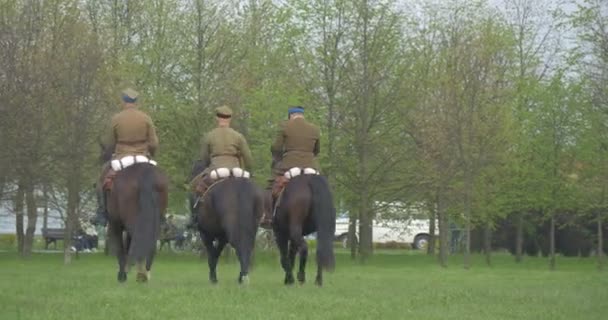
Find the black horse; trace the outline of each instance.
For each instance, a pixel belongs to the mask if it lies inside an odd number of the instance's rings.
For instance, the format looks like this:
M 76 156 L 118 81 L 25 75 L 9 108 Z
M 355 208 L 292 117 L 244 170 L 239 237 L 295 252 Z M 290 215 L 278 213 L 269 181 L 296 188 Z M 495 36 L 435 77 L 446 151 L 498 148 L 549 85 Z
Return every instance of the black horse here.
M 161 216 L 165 214 L 168 202 L 168 179 L 161 170 L 149 163 L 135 164 L 117 172 L 114 178 L 111 190 L 105 191 L 106 195 L 110 238 L 117 246 L 116 253 L 119 265 L 118 281 L 123 282 L 127 280 L 127 264 L 137 264 L 137 282 L 144 282 L 149 280 L 151 267 L 154 259 L 157 241 L 159 236 Z M 107 159 L 109 154 L 105 149 L 102 158 Z M 126 236 L 122 234 L 126 232 Z
M 284 284 L 294 284 L 293 270 L 296 254 L 299 253 L 299 263 L 298 282 L 305 283 L 305 268 L 308 252 L 307 244 L 303 237 L 317 231 L 317 274 L 315 283 L 321 287 L 323 281 L 322 276 L 323 269 L 333 270 L 335 263 L 333 248 L 336 215 L 332 197 L 329 186 L 325 178 L 319 175 L 301 175 L 291 179 L 285 188 L 280 198 L 273 221 L 273 228 L 281 257 L 281 265 L 285 272 Z
M 261 192 L 253 182 L 245 178 L 230 177 L 220 181 L 208 189 L 205 195 L 195 208 L 198 215 L 198 228 L 208 253 L 209 279 L 212 283 L 217 283 L 216 268 L 220 254 L 228 242 L 236 251 L 241 266 L 238 282 L 242 283 L 248 281 L 248 273 L 255 242 L 258 225 L 262 213 L 263 197 Z

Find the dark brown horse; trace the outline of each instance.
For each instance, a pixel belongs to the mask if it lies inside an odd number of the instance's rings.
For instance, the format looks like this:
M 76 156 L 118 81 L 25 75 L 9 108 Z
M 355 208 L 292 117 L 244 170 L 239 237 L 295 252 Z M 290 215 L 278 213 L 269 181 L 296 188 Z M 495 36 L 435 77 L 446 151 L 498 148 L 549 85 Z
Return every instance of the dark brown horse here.
M 217 276 L 216 269 L 219 257 L 227 242 L 235 249 L 240 263 L 239 283 L 247 282 L 249 269 L 259 222 L 263 208 L 263 196 L 261 191 L 250 179 L 231 177 L 218 182 L 209 188 L 201 203 L 197 205 L 196 209 L 198 214 L 198 227 L 203 241 L 208 253 L 209 279 L 211 283 L 217 283 Z
M 105 191 L 109 224 L 109 237 L 114 244 L 119 265 L 118 282 L 126 282 L 128 265 L 137 264 L 137 281 L 144 282 L 150 278 L 150 272 L 156 250 L 156 244 L 159 237 L 161 216 L 165 214 L 168 201 L 168 179 L 161 170 L 151 164 L 145 163 L 138 163 L 117 172 L 114 178 L 111 190 Z M 108 161 L 114 147 L 103 149 L 101 159 Z
M 289 285 L 294 283 L 293 270 L 295 262 L 295 257 L 299 252 L 299 270 L 297 278 L 300 283 L 305 283 L 305 269 L 308 252 L 307 244 L 303 236 L 316 232 L 317 247 L 316 251 L 317 263 L 317 274 L 315 283 L 321 287 L 323 281 L 322 276 L 323 269 L 333 270 L 335 263 L 333 248 L 336 215 L 330 188 L 325 178 L 319 175 L 301 175 L 291 179 L 285 188 L 279 201 L 273 220 L 273 228 L 281 257 L 281 265 L 285 272 L 285 278 L 284 283 Z

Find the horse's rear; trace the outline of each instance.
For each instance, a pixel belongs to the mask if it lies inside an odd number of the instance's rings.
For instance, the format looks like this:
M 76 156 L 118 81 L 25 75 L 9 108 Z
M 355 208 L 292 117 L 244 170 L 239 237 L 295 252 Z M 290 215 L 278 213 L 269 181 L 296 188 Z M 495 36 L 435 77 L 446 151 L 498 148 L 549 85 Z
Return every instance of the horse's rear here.
M 153 262 L 160 231 L 160 223 L 161 215 L 164 215 L 167 205 L 168 191 L 168 181 L 165 175 L 153 165 L 145 163 L 133 165 L 118 172 L 113 183 L 112 189 L 108 195 L 108 208 L 110 227 L 110 234 L 116 245 L 116 252 L 119 264 L 118 280 L 122 282 L 126 280 L 127 264 L 137 264 L 138 273 L 137 280 L 143 282 L 149 279 L 151 266 Z M 126 230 L 126 239 L 122 234 Z
M 227 242 L 235 249 L 240 263 L 241 268 L 238 279 L 239 284 L 247 281 L 259 220 L 261 216 L 263 202 L 262 195 L 253 182 L 246 178 L 230 177 L 218 182 L 209 189 L 198 209 L 199 219 L 199 229 L 204 243 L 208 252 L 209 278 L 212 283 L 217 283 L 216 267 L 219 257 Z
M 316 281 L 316 285 L 322 285 L 322 270 L 333 270 L 335 263 L 333 248 L 333 242 L 335 231 L 335 210 L 329 185 L 323 176 L 312 175 L 303 175 L 292 178 L 285 188 L 281 197 L 273 223 L 273 227 L 281 256 L 281 264 L 285 272 L 285 284 L 292 284 L 294 280 L 292 271 L 295 263 L 295 257 L 299 252 L 300 260 L 298 279 L 301 283 L 305 282 L 305 268 L 308 252 L 307 244 L 303 237 L 314 232 L 317 232 L 317 263 L 318 267 Z

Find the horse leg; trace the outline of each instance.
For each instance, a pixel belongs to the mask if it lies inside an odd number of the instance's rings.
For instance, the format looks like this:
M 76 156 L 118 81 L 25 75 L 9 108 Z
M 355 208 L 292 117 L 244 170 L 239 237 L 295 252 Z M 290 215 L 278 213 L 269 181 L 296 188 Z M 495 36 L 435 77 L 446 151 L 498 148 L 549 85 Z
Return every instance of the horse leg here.
M 298 252 L 298 243 L 292 239 L 289 243 L 289 247 L 288 256 L 290 266 L 292 270 L 295 266 L 295 259 Z
M 145 263 L 145 259 L 143 259 L 141 260 L 136 262 L 137 272 L 136 282 L 144 283 L 148 281 L 148 280 Z
M 253 250 L 253 244 L 256 239 L 245 239 L 241 238 L 240 241 L 242 242 L 237 245 L 236 250 L 240 265 L 240 271 L 238 279 L 238 284 L 248 284 L 249 280 L 248 275 L 249 267 L 251 262 Z
M 156 250 L 153 250 L 148 257 L 146 261 L 146 274 L 149 281 L 151 278 L 151 267 L 155 258 Z
M 300 257 L 299 261 L 300 263 L 297 278 L 300 283 L 305 283 L 305 267 L 308 253 L 307 249 L 307 245 L 303 238 L 302 234 L 302 230 L 301 226 L 293 224 L 290 228 L 290 232 L 291 244 L 289 253 L 289 257 L 292 267 L 295 266 L 295 258 L 298 253 Z
M 305 268 L 307 260 L 308 252 L 308 247 L 306 241 L 302 240 L 300 245 L 299 254 L 300 254 L 299 261 L 299 269 L 297 277 L 298 280 L 302 285 L 305 281 Z
M 133 262 L 132 261 L 128 261 L 128 257 L 130 250 L 132 239 L 131 235 L 127 232 L 125 232 L 125 237 L 123 238 L 121 237 L 125 243 L 125 244 L 124 248 L 125 252 L 126 272 L 129 272 L 130 269 L 133 264 Z
M 322 267 L 319 265 L 317 268 L 317 274 L 315 282 L 316 285 L 320 287 L 323 283 L 322 276 Z
M 116 253 L 118 260 L 119 267 L 119 271 L 117 276 L 117 280 L 121 283 L 127 281 L 126 263 L 127 265 L 127 250 L 125 242 L 124 242 L 122 229 L 116 226 L 110 226 L 112 236 L 115 240 L 117 245 L 116 249 Z
M 292 273 L 293 264 L 290 264 L 290 260 L 288 254 L 289 238 L 285 235 L 280 232 L 276 232 L 276 239 L 277 245 L 279 249 L 281 258 L 281 265 L 285 273 L 284 285 L 290 285 L 294 283 L 293 271 Z
M 202 237 L 208 253 L 209 279 L 212 284 L 216 284 L 218 282 L 217 277 L 216 269 L 219 258 L 223 249 L 226 244 L 226 239 L 218 239 L 217 248 L 214 244 L 213 238 L 205 236 Z

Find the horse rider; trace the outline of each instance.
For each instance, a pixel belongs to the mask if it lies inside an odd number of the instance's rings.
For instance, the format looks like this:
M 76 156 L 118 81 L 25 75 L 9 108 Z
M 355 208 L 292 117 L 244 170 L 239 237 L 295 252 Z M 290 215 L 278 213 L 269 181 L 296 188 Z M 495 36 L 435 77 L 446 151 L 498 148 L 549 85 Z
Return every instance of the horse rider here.
M 149 116 L 138 108 L 138 93 L 132 89 L 128 88 L 122 92 L 122 110 L 113 116 L 104 142 L 106 147 L 116 146 L 111 160 L 120 159 L 126 156 L 133 156 L 142 155 L 148 157 L 154 157 L 158 149 L 159 142 L 153 121 Z M 107 214 L 105 194 L 103 186 L 105 178 L 112 170 L 109 162 L 103 165 L 102 170 L 101 177 L 97 185 L 97 193 L 98 207 L 94 223 L 104 225 L 107 223 Z
M 253 161 L 250 149 L 246 140 L 243 135 L 230 127 L 233 113 L 231 109 L 227 106 L 216 107 L 216 115 L 217 127 L 206 134 L 202 140 L 201 145 L 200 162 L 205 168 L 202 173 L 195 177 L 192 182 L 198 195 L 202 196 L 213 182 L 208 174 L 214 169 L 221 168 L 242 168 L 249 171 L 252 169 Z M 196 214 L 192 212 L 191 217 L 190 226 L 196 225 Z
M 270 228 L 275 205 L 278 195 L 285 181 L 281 182 L 281 178 L 286 171 L 294 167 L 303 168 L 313 168 L 318 171 L 319 167 L 317 156 L 320 151 L 320 129 L 315 125 L 307 121 L 304 116 L 304 108 L 300 106 L 295 106 L 288 109 L 288 120 L 281 122 L 274 142 L 271 147 L 271 151 L 273 159 L 272 166 L 272 174 L 267 188 L 272 194 L 272 209 L 265 211 L 261 226 L 265 228 Z

